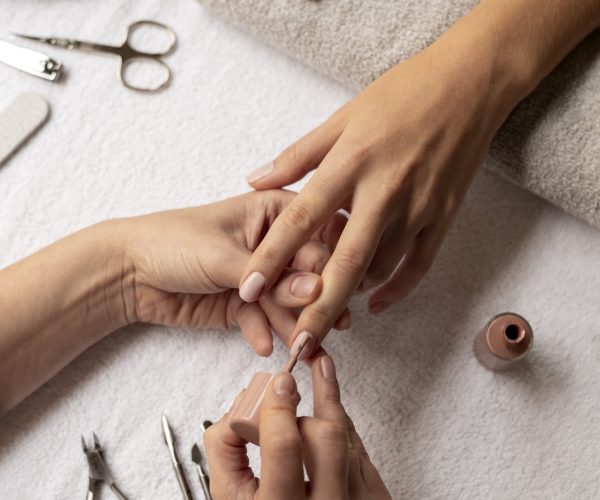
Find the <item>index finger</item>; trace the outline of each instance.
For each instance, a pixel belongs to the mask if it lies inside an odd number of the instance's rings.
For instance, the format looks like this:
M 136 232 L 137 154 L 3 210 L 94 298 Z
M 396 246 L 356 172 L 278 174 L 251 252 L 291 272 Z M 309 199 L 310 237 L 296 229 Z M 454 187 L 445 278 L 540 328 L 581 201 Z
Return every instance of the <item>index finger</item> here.
M 329 261 L 324 268 L 322 275 L 322 290 L 320 296 L 313 302 L 305 307 L 299 317 L 293 337 L 295 343 L 308 334 L 310 340 L 300 354 L 299 359 L 303 360 L 308 358 L 313 353 L 315 348 L 325 337 L 345 308 L 362 279 L 373 257 L 382 231 L 381 224 L 374 220 L 374 216 L 364 204 L 358 204 L 350 218 Z
M 295 380 L 291 374 L 286 372 L 281 372 L 275 376 L 266 391 L 261 405 L 259 426 L 261 465 L 260 494 L 271 500 L 299 500 L 305 498 L 305 489 L 303 467 L 303 453 L 302 442 L 296 416 L 297 407 L 300 400 Z
M 298 250 L 329 217 L 333 215 L 346 196 L 344 186 L 339 184 L 332 188 L 328 183 L 322 181 L 318 173 L 285 209 L 278 216 L 262 241 L 251 256 L 240 281 L 239 292 L 241 298 L 247 302 L 253 302 L 265 291 L 269 290 L 276 281 L 285 267 L 292 259 Z

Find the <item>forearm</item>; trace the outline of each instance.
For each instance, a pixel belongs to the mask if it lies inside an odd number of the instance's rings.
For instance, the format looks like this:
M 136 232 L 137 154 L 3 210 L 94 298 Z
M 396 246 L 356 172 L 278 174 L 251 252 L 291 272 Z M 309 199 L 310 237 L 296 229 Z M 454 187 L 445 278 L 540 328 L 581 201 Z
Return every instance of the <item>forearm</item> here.
M 115 223 L 103 223 L 76 233 L 47 247 L 19 262 L 0 271 L 0 378 L 0 414 L 4 413 L 45 382 L 83 351 L 109 333 L 127 324 L 127 314 L 125 310 L 122 289 L 128 278 L 128 270 L 124 268 L 115 231 Z
M 492 104 L 497 103 L 497 127 L 501 124 L 508 113 L 539 84 L 542 79 L 585 37 L 600 25 L 600 0 L 483 0 L 477 7 L 449 30 L 427 50 L 438 54 L 451 71 L 457 67 L 464 76 L 464 81 L 471 79 L 482 97 Z

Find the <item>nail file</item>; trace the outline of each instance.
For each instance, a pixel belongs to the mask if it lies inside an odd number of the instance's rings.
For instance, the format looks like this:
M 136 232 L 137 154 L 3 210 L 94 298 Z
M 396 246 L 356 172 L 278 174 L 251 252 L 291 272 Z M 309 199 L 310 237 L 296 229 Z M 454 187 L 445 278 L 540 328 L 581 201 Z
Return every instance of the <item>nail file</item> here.
M 49 114 L 49 105 L 45 98 L 36 93 L 23 93 L 16 97 L 5 109 L 0 112 L 0 166 L 30 137 L 34 134 L 47 119 Z

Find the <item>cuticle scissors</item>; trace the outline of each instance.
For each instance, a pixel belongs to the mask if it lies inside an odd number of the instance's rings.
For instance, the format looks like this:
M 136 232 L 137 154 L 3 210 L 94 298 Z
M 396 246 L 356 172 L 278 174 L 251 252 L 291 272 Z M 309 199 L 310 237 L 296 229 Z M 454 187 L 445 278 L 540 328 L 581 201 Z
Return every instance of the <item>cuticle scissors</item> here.
M 124 42 L 119 46 L 108 45 L 72 39 L 53 37 L 40 37 L 14 33 L 18 37 L 39 42 L 66 49 L 77 49 L 94 52 L 101 52 L 113 54 L 120 57 L 121 63 L 117 75 L 124 86 L 132 90 L 143 92 L 159 92 L 168 86 L 171 80 L 171 71 L 161 58 L 169 55 L 175 50 L 177 42 L 177 36 L 171 28 L 159 22 L 151 20 L 140 20 L 129 25 Z M 147 60 L 159 65 L 165 77 L 153 86 L 145 87 L 134 84 L 126 77 L 126 70 L 128 65 L 137 60 Z M 144 26 L 154 27 L 164 31 L 169 37 L 169 44 L 164 50 L 153 52 L 140 51 L 132 45 L 132 36 L 135 31 Z

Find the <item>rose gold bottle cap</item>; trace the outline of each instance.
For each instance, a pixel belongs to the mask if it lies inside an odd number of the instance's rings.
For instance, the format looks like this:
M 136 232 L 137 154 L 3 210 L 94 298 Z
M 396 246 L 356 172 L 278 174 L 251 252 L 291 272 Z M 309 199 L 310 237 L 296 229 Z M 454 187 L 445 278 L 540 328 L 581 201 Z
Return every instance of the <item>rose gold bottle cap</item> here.
M 505 368 L 513 362 L 523 357 L 530 348 L 533 342 L 533 331 L 526 319 L 516 313 L 502 313 L 493 317 L 476 337 L 474 343 L 474 353 L 483 366 L 489 369 L 494 370 Z
M 259 445 L 259 433 L 260 411 L 264 395 L 274 375 L 268 372 L 258 372 L 253 377 L 248 386 L 240 395 L 229 412 L 228 422 L 231 429 L 239 436 L 243 439 L 254 444 Z M 298 360 L 300 353 L 310 339 L 307 337 L 290 355 L 282 371 L 286 371 L 291 373 Z
M 258 372 L 253 377 L 250 383 L 230 412 L 229 419 L 230 428 L 239 436 L 245 440 L 258 445 L 259 439 L 259 434 L 258 430 L 260 415 L 260 407 L 266 390 L 274 375 L 268 372 Z

